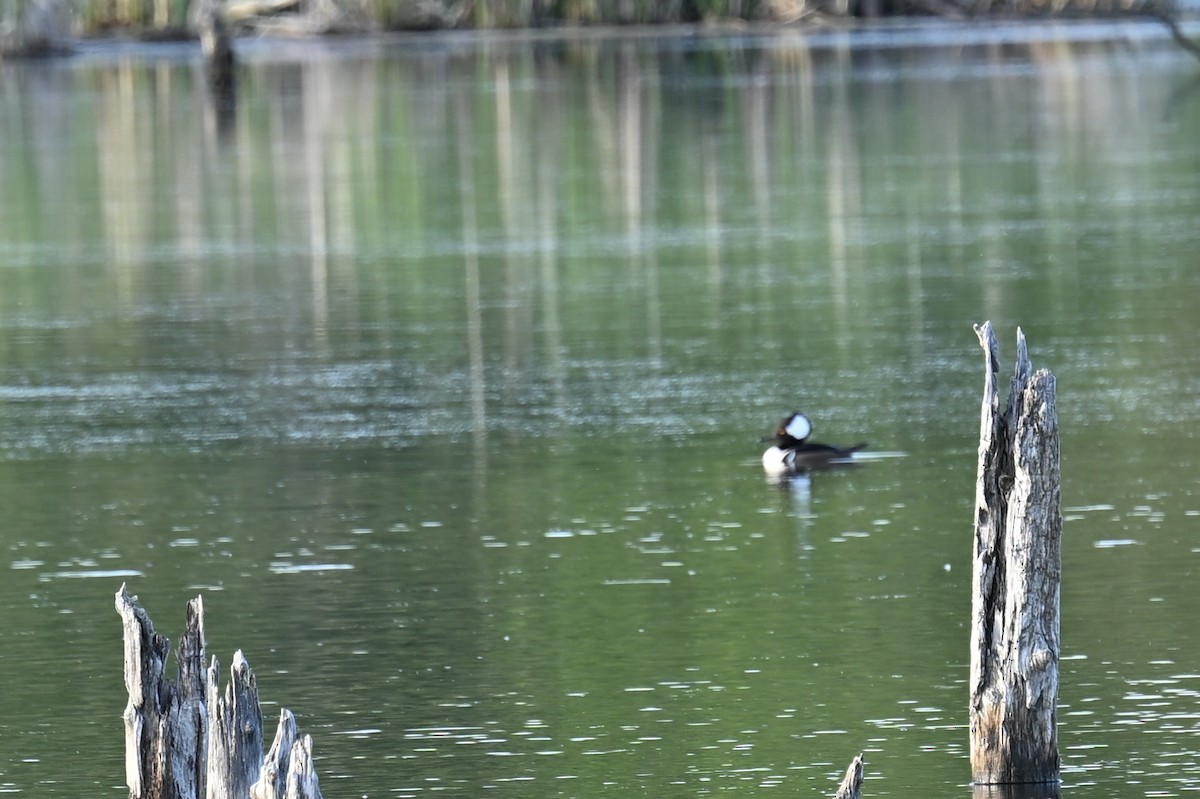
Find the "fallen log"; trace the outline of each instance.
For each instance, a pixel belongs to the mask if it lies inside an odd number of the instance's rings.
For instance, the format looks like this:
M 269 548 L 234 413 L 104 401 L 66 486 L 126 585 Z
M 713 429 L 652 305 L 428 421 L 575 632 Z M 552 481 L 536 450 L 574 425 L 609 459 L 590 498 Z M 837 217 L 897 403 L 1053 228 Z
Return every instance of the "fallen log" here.
M 1047 370 L 1032 371 L 1023 333 L 1018 329 L 1018 354 L 1007 407 L 1001 412 L 997 390 L 999 348 L 990 322 L 974 328 L 985 354 L 985 388 L 981 411 L 974 537 L 969 719 L 971 771 L 976 785 L 1010 783 L 1056 783 L 1060 776 L 1056 718 L 1058 691 L 1061 515 L 1059 449 L 1054 376 Z
M 282 711 L 273 746 L 264 760 L 262 718 L 254 675 L 241 651 L 235 653 L 229 681 L 222 695 L 219 689 L 220 669 L 216 659 L 205 669 L 203 603 L 199 596 L 187 603 L 186 625 L 176 653 L 177 680 L 165 678 L 169 641 L 155 631 L 150 618 L 122 584 L 114 603 L 123 623 L 124 678 L 129 700 L 123 714 L 125 730 L 126 780 L 132 799 L 322 799 L 312 759 L 311 737 L 300 737 L 291 711 Z
M 230 0 L 225 7 L 225 14 L 228 21 L 233 24 L 243 23 L 256 17 L 265 16 L 287 11 L 294 11 L 300 7 L 300 0 Z

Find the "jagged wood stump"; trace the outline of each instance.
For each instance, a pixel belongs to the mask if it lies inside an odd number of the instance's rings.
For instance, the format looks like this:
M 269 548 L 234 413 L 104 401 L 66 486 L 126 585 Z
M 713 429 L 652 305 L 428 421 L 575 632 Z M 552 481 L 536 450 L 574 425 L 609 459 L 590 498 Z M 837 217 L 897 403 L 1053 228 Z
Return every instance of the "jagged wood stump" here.
M 846 771 L 842 781 L 832 799 L 860 799 L 862 785 L 864 777 L 864 763 L 863 756 L 860 752 L 851 762 Z
M 114 602 L 123 622 L 124 676 L 129 699 L 123 715 L 125 729 L 126 777 L 131 799 L 322 799 L 312 759 L 311 737 L 300 737 L 292 713 L 282 711 L 274 743 L 264 760 L 262 718 L 254 675 L 241 651 L 235 653 L 230 678 L 223 695 L 219 690 L 220 669 L 216 659 L 205 669 L 203 603 L 199 596 L 187 603 L 186 628 L 177 648 L 177 680 L 165 679 L 169 642 L 155 631 L 148 616 L 122 584 Z
M 1058 688 L 1061 513 L 1060 502 L 1059 445 L 1054 376 L 1046 370 L 1032 371 L 1023 334 L 1018 329 L 1018 355 L 1007 407 L 1001 413 L 997 393 L 999 350 L 990 322 L 975 328 L 985 353 L 986 369 L 979 444 L 974 541 L 969 720 L 972 773 L 975 784 L 1058 782 L 1060 773 L 1056 720 Z
M 219 0 L 195 0 L 190 13 L 191 21 L 200 41 L 207 79 L 214 89 L 232 91 L 235 79 L 236 58 L 233 46 L 233 37 L 226 21 L 225 12 Z

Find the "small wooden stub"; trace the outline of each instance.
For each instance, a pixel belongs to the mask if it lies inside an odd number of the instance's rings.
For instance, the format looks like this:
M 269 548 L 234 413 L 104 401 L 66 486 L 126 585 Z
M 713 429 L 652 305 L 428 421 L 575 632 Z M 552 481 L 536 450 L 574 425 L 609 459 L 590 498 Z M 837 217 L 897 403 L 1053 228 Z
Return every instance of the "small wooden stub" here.
M 864 778 L 864 763 L 863 756 L 860 752 L 851 762 L 847 769 L 842 781 L 832 799 L 859 799 Z
M 264 761 L 262 717 L 254 674 L 241 651 L 235 653 L 229 681 L 223 693 L 219 690 L 220 672 L 216 659 L 205 669 L 203 603 L 199 596 L 187 603 L 186 627 L 177 650 L 177 680 L 165 678 L 169 641 L 154 631 L 150 618 L 122 584 L 114 603 L 123 623 L 124 676 L 129 699 L 123 714 L 125 730 L 126 779 L 131 799 L 220 799 L 249 796 L 253 799 L 322 799 L 312 759 L 312 741 L 308 736 L 299 736 L 293 714 L 283 709 L 273 746 Z

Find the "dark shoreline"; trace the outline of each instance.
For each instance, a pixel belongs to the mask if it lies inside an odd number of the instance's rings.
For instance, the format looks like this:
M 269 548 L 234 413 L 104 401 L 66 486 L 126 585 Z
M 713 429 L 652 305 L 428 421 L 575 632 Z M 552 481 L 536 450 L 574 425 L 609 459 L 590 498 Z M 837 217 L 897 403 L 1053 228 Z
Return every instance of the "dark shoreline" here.
M 511 43 L 535 42 L 584 43 L 671 38 L 699 42 L 737 37 L 766 41 L 802 41 L 817 48 L 832 38 L 839 46 L 860 44 L 873 47 L 950 44 L 961 45 L 1007 44 L 1050 39 L 1057 41 L 1088 41 L 1114 38 L 1146 40 L 1174 38 L 1182 47 L 1187 39 L 1200 39 L 1200 13 L 1182 17 L 1175 26 L 1158 16 L 1147 14 L 1062 15 L 992 15 L 985 17 L 892 16 L 866 19 L 824 16 L 800 23 L 781 24 L 757 21 L 721 20 L 698 23 L 671 23 L 636 25 L 577 25 L 492 29 L 459 28 L 431 30 L 368 31 L 303 34 L 238 35 L 233 41 L 238 53 L 254 60 L 294 56 L 299 51 L 336 53 L 344 48 L 385 47 L 416 42 L 428 46 L 453 46 L 476 42 Z M 37 60 L 84 55 L 93 57 L 111 53 L 190 57 L 198 52 L 198 38 L 182 29 L 143 31 L 113 28 L 80 37 L 30 42 L 7 51 L 0 46 L 0 61 Z

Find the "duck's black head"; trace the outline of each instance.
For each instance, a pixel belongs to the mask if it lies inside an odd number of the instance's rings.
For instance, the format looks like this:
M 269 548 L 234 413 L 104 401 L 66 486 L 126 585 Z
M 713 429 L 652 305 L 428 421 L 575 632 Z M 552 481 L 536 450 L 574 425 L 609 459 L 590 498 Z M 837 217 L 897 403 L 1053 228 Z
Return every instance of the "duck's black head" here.
M 774 438 L 778 447 L 782 449 L 789 449 L 801 445 L 811 433 L 812 427 L 807 417 L 798 412 L 794 412 L 782 420 L 776 430 Z

